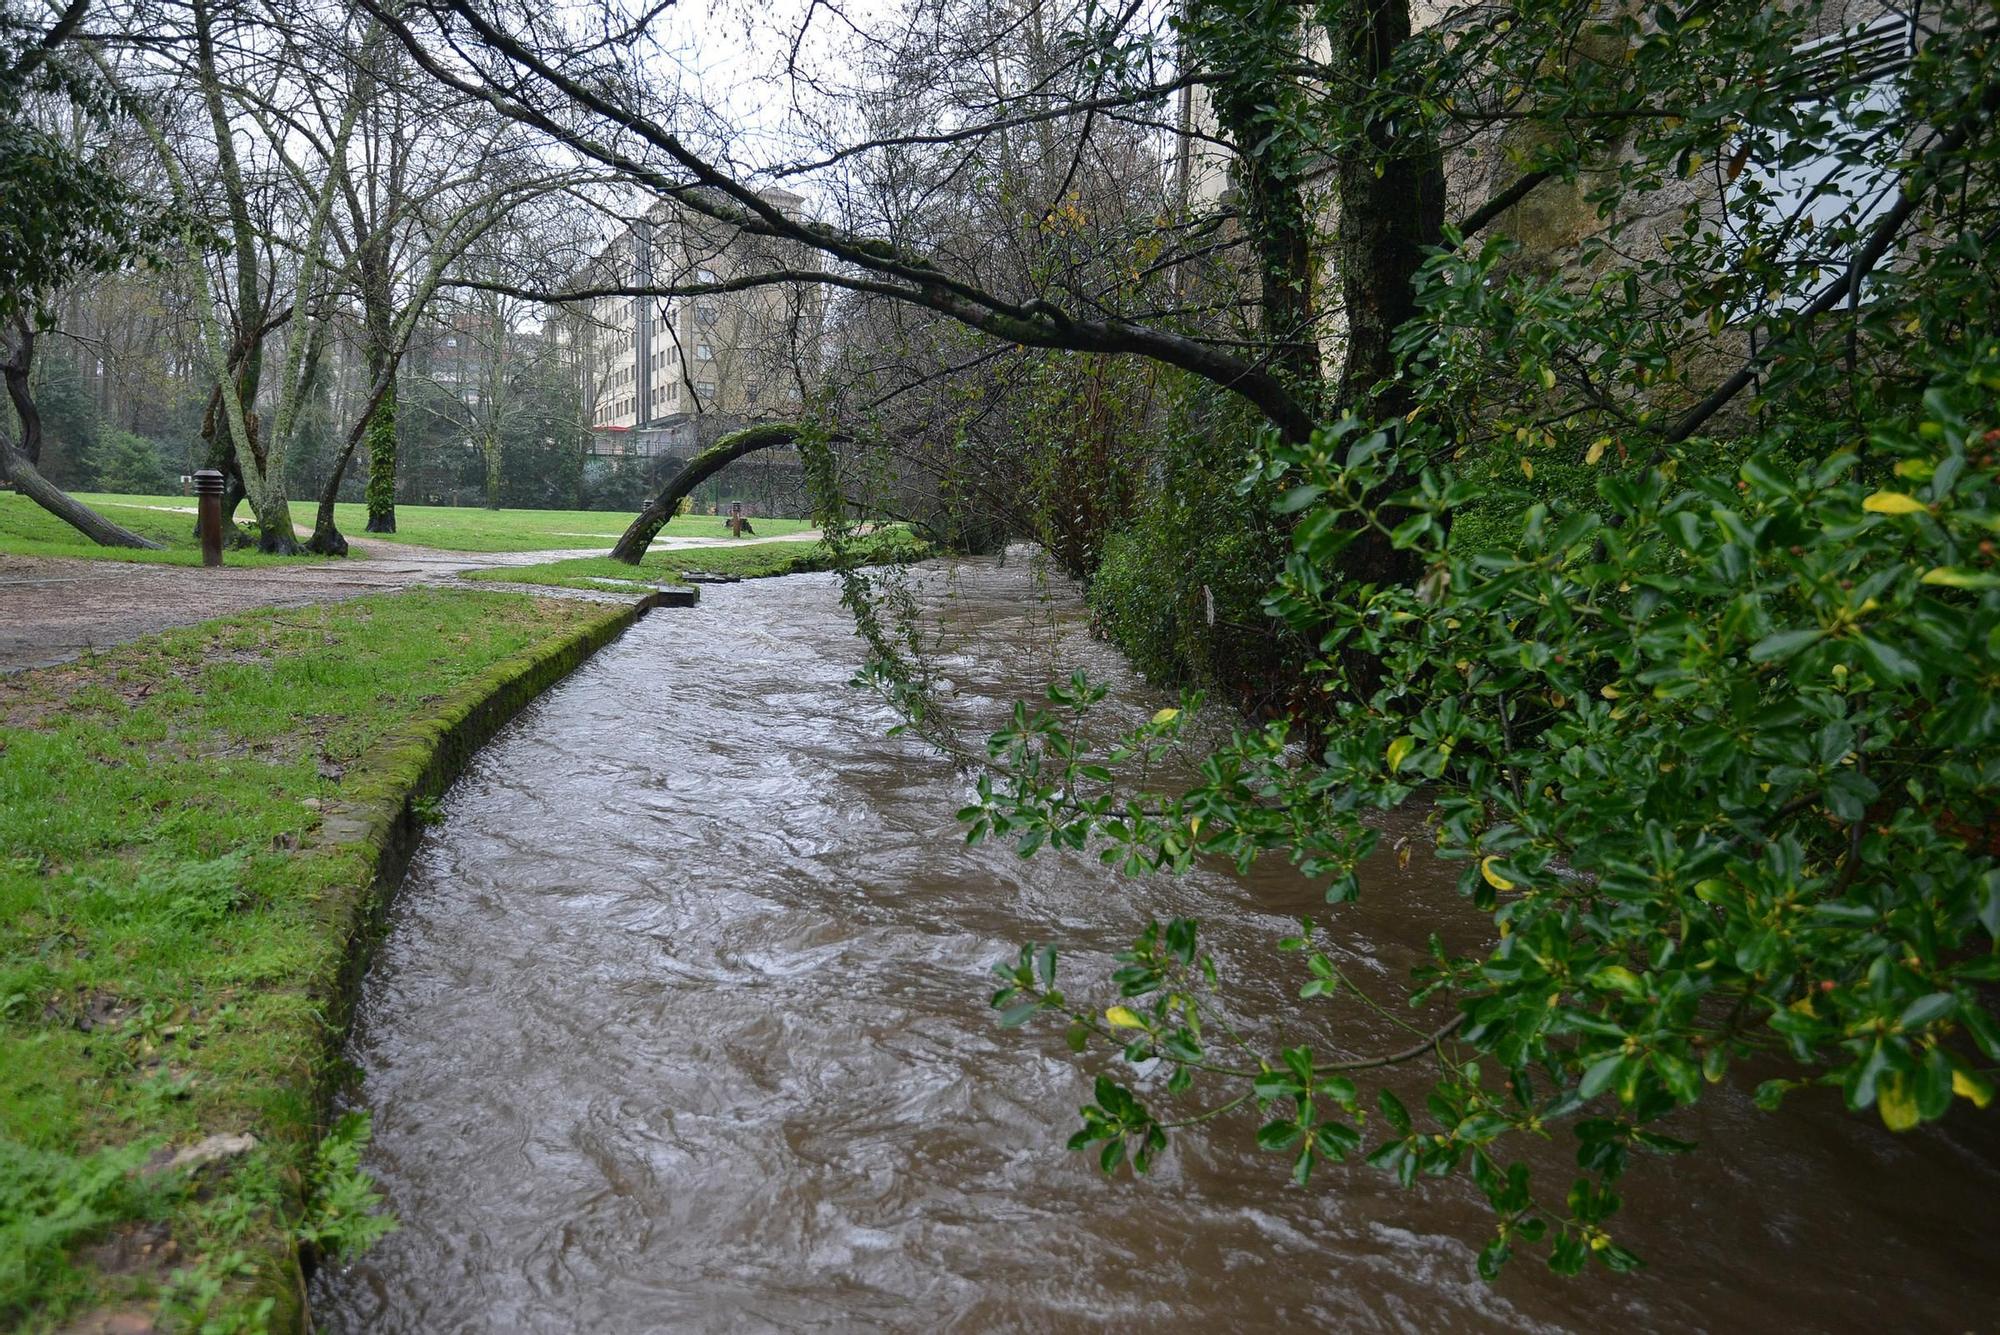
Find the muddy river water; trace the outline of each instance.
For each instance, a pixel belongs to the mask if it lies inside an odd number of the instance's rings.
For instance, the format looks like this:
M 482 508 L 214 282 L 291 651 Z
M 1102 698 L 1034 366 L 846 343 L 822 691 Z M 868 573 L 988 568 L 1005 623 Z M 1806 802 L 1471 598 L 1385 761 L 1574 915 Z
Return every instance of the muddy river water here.
M 1087 993 L 1149 914 L 1194 916 L 1239 987 L 1237 1018 L 1252 1034 L 1295 1005 L 1298 958 L 1272 949 L 1317 893 L 1283 870 L 1121 882 L 1089 860 L 964 847 L 954 820 L 967 780 L 847 682 L 860 653 L 830 575 L 707 588 L 698 610 L 655 613 L 525 712 L 476 758 L 420 846 L 365 989 L 351 1053 L 376 1133 L 367 1158 L 402 1226 L 363 1258 L 319 1274 L 312 1299 L 319 1328 L 337 1331 L 1139 1330 L 1989 1330 L 2000 1310 L 2000 1140 L 1973 1116 L 1904 1138 L 1808 1097 L 1772 1117 L 1723 1089 L 1677 1127 L 1703 1154 L 1636 1164 L 1618 1236 L 1649 1262 L 1641 1274 L 1558 1279 L 1527 1257 L 1488 1287 L 1473 1272 L 1487 1217 L 1465 1181 L 1401 1188 L 1369 1168 L 1334 1169 L 1298 1190 L 1277 1157 L 1256 1151 L 1248 1112 L 1181 1141 L 1146 1180 L 1108 1179 L 1064 1147 L 1100 1059 L 1070 1057 L 1055 1026 L 1003 1032 L 987 1007 L 989 966 L 1024 940 L 1061 940 L 1071 995 Z M 991 723 L 1060 668 L 1088 666 L 1134 717 L 1161 702 L 1084 632 L 1074 599 L 1041 586 L 1021 559 L 923 572 L 957 713 Z M 1340 952 L 1358 977 L 1403 978 L 1432 929 L 1476 940 L 1448 869 L 1382 859 L 1337 921 Z M 1333 1007 L 1306 1012 L 1316 1048 L 1371 1052 L 1394 1038 Z

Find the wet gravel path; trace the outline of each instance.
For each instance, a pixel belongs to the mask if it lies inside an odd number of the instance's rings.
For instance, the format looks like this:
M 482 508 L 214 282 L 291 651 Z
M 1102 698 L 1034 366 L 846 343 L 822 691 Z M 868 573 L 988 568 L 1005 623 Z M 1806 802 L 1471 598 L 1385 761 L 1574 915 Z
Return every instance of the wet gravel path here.
M 161 630 L 264 606 L 292 606 L 340 600 L 442 580 L 471 565 L 394 559 L 332 564 L 218 569 L 109 561 L 0 555 L 0 672 L 54 664 Z
M 456 552 L 349 537 L 356 558 L 328 563 L 211 569 L 121 561 L 0 555 L 0 673 L 54 664 L 159 631 L 266 606 L 292 606 L 335 601 L 416 586 L 445 584 L 490 592 L 531 591 L 540 596 L 565 596 L 565 590 L 458 581 L 455 576 L 473 569 L 530 565 L 573 557 L 603 556 L 605 547 L 499 553 Z M 726 539 L 662 539 L 654 549 L 739 545 Z M 815 530 L 781 539 L 803 541 L 818 537 Z

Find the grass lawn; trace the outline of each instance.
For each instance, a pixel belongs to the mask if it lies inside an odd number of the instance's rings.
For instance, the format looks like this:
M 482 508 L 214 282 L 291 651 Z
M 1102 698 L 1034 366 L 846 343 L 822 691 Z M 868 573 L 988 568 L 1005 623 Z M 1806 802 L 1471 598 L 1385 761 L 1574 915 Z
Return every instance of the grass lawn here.
M 346 536 L 469 552 L 507 552 L 585 548 L 602 545 L 607 551 L 636 516 L 636 512 L 501 509 L 399 505 L 397 511 L 398 533 L 383 535 L 365 534 L 366 509 L 362 504 L 337 504 L 335 521 Z M 192 505 L 191 498 L 78 493 L 78 498 L 123 523 L 139 507 Z M 687 515 L 671 520 L 661 537 L 727 537 L 726 517 Z M 757 517 L 752 520 L 757 538 L 799 533 L 811 527 L 808 521 Z M 294 521 L 309 527 L 316 512 L 316 502 L 293 501 Z
M 628 513 L 543 510 L 489 510 L 473 507 L 398 506 L 399 532 L 388 535 L 364 534 L 365 507 L 357 503 L 336 506 L 336 522 L 347 536 L 457 551 L 490 553 L 611 547 L 636 515 Z M 75 498 L 122 526 L 167 545 L 162 552 L 97 546 L 20 495 L 0 490 L 0 553 L 187 564 L 200 564 L 199 548 L 192 534 L 192 497 L 74 492 Z M 687 515 L 672 519 L 659 536 L 670 538 L 727 538 L 726 517 Z M 806 520 L 755 517 L 755 534 L 742 542 L 803 533 L 812 527 Z M 324 560 L 313 556 L 279 557 L 240 550 L 224 550 L 225 565 L 254 565 Z M 294 523 L 310 527 L 317 502 L 293 501 Z M 247 506 L 238 509 L 239 519 L 249 519 Z
M 0 491 L 0 553 L 31 556 L 70 557 L 190 565 L 200 565 L 200 548 L 193 536 L 193 514 L 168 512 L 154 507 L 175 504 L 193 505 L 192 498 L 112 498 L 80 494 L 76 497 L 108 519 L 138 534 L 166 544 L 164 551 L 99 546 L 25 497 L 11 491 Z M 225 565 L 264 565 L 322 561 L 323 557 L 263 555 L 252 551 L 224 549 Z
M 346 771 L 385 735 L 507 659 L 561 641 L 606 614 L 601 605 L 464 590 L 414 591 L 310 608 L 270 609 L 155 636 L 76 663 L 0 678 L 0 1329 L 46 1330 L 109 1302 L 161 1306 L 163 1327 L 238 1330 L 249 1276 L 276 1273 L 279 1241 L 298 1228 L 354 1237 L 371 1198 L 345 1137 L 315 1147 L 313 1081 L 324 1074 L 326 1031 L 319 998 L 347 948 L 334 908 L 368 873 L 356 844 L 318 841 L 319 806 L 368 787 L 367 767 Z M 260 1142 L 254 1150 L 200 1173 L 133 1174 L 161 1146 L 185 1147 L 217 1134 L 247 1132 Z M 300 1222 L 288 1205 L 302 1179 L 317 1183 L 323 1207 Z
M 618 587 L 618 582 L 682 583 L 687 570 L 754 578 L 833 569 L 834 553 L 824 542 L 754 542 L 746 538 L 741 546 L 651 551 L 637 567 L 605 557 L 575 558 L 527 566 L 471 571 L 463 578 L 599 590 Z M 855 540 L 856 549 L 864 564 L 883 564 L 919 560 L 932 554 L 931 547 L 899 527 Z

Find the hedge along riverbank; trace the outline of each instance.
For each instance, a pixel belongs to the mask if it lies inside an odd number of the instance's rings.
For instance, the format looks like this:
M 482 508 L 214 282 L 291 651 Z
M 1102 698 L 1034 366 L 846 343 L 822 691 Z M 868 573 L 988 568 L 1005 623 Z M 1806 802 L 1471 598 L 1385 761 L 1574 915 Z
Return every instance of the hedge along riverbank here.
M 425 812 L 477 747 L 524 705 L 637 619 L 637 606 L 478 591 L 418 590 L 317 607 L 266 610 L 151 637 L 86 661 L 0 679 L 0 1328 L 50 1330 L 87 1313 L 216 1331 L 298 1328 L 303 1318 L 301 1254 L 365 1240 L 374 1229 L 371 1188 L 355 1169 L 356 1126 L 322 1139 L 344 1029 L 379 915 Z

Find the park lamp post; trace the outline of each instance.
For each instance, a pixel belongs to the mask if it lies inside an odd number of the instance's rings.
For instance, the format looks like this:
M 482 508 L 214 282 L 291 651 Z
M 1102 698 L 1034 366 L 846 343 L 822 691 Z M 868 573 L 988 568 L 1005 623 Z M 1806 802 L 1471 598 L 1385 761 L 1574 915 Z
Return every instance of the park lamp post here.
M 197 497 L 198 531 L 202 552 L 202 564 L 206 567 L 222 566 L 222 502 L 226 481 L 223 473 L 213 469 L 202 469 L 193 474 L 194 491 Z

